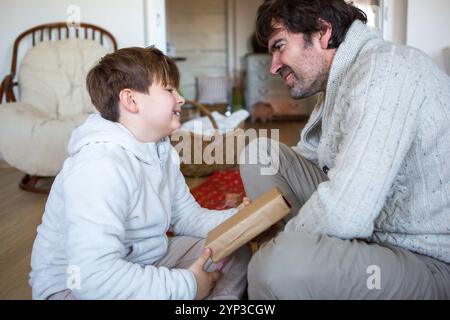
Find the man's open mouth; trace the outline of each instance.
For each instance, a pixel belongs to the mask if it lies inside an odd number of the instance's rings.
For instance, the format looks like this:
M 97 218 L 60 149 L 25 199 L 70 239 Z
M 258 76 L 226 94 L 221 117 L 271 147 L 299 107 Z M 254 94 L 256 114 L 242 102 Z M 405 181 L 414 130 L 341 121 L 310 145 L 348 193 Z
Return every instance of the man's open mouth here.
M 286 81 L 287 81 L 290 76 L 293 75 L 293 70 L 292 70 L 289 68 L 285 67 L 281 69 L 279 73 L 282 78 Z

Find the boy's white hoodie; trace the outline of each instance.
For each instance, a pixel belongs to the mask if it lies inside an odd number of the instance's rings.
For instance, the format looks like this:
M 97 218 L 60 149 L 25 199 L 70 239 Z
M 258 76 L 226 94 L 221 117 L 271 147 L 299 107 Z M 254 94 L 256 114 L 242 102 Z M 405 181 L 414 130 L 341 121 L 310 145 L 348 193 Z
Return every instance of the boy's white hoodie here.
M 160 143 L 139 143 L 123 125 L 108 121 L 96 114 L 90 116 L 85 123 L 73 132 L 68 146 L 69 156 L 53 184 L 33 248 L 31 263 L 30 283 L 34 299 L 45 299 L 55 293 L 68 288 L 80 299 L 194 299 L 196 292 L 196 283 L 193 273 L 185 269 L 170 269 L 151 265 L 167 254 L 168 242 L 166 232 L 171 225 L 176 235 L 185 235 L 205 238 L 207 232 L 234 214 L 236 210 L 212 211 L 201 208 L 192 196 L 179 169 L 179 157 L 167 139 Z

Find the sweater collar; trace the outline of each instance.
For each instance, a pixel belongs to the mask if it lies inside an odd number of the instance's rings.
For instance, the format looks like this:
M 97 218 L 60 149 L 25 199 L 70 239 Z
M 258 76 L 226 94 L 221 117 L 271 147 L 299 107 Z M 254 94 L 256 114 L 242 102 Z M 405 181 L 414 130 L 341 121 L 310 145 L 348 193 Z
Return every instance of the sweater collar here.
M 331 67 L 329 78 L 327 84 L 325 104 L 329 103 L 334 104 L 333 97 L 335 97 L 343 79 L 359 55 L 364 46 L 371 40 L 378 38 L 382 38 L 378 30 L 369 26 L 368 26 L 359 20 L 355 20 L 347 32 L 345 39 L 338 48 Z

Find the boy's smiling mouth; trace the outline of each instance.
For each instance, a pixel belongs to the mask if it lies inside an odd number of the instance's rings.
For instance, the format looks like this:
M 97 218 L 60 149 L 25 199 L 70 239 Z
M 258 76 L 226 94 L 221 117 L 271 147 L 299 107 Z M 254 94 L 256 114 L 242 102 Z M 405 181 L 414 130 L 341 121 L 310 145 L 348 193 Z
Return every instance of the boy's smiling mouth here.
M 175 116 L 180 116 L 181 114 L 181 110 L 174 110 L 173 113 Z

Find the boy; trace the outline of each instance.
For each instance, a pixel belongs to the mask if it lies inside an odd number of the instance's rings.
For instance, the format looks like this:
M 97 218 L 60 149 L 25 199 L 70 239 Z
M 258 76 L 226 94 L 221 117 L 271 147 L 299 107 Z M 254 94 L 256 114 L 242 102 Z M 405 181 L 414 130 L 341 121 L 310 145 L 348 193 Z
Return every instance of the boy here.
M 210 249 L 202 250 L 207 232 L 234 214 L 236 209 L 225 211 L 211 211 L 201 208 L 192 197 L 179 169 L 179 159 L 167 137 L 180 126 L 180 113 L 184 100 L 177 91 L 180 76 L 176 65 L 160 51 L 152 48 L 126 48 L 105 56 L 87 75 L 87 87 L 93 103 L 100 114 L 91 115 L 86 122 L 74 131 L 69 142 L 69 157 L 54 182 L 32 252 L 30 281 L 34 299 L 202 299 L 206 297 L 218 299 L 240 299 L 246 287 L 246 270 L 250 255 L 250 248 L 242 248 L 228 260 L 220 280 L 218 267 L 209 262 Z M 168 239 L 166 233 L 171 225 L 177 237 Z

